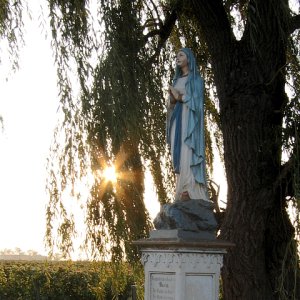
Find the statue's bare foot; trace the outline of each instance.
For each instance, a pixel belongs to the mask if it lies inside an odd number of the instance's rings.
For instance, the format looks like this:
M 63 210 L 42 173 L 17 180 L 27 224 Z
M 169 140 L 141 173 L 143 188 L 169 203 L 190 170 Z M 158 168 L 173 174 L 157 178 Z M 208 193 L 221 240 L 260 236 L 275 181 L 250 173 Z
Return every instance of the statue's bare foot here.
M 189 195 L 187 191 L 183 192 L 181 195 L 181 199 L 182 201 L 186 201 L 190 200 L 190 199 Z

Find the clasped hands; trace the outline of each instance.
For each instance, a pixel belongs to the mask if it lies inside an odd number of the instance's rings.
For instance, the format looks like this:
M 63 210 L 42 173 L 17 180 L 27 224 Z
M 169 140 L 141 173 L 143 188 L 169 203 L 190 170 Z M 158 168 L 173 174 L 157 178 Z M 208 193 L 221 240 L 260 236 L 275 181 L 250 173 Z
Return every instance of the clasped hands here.
M 172 86 L 170 84 L 169 88 L 170 98 L 170 102 L 171 104 L 175 104 L 178 100 L 178 102 L 182 102 L 182 94 L 178 93 L 180 92 Z

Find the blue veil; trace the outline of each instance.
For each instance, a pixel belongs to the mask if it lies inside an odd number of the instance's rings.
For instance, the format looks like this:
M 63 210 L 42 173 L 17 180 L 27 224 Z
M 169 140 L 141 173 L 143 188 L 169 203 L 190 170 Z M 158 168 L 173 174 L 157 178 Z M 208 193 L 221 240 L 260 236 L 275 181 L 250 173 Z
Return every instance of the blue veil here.
M 187 55 L 189 71 L 186 86 L 186 92 L 184 102 L 189 107 L 189 114 L 188 118 L 187 131 L 183 133 L 180 130 L 175 133 L 175 143 L 173 161 L 174 168 L 176 173 L 179 173 L 180 165 L 181 134 L 185 134 L 184 138 L 184 142 L 188 147 L 192 149 L 191 167 L 195 180 L 199 183 L 206 184 L 205 163 L 205 150 L 204 127 L 204 82 L 198 70 L 195 58 L 192 52 L 189 48 L 183 48 L 179 50 L 182 51 Z M 176 128 L 181 128 L 181 121 L 182 103 L 177 102 L 174 109 L 170 122 L 167 129 L 167 141 L 170 142 L 170 133 L 173 122 L 176 121 Z M 181 75 L 181 70 L 179 66 L 176 66 L 175 73 L 173 80 L 173 87 Z

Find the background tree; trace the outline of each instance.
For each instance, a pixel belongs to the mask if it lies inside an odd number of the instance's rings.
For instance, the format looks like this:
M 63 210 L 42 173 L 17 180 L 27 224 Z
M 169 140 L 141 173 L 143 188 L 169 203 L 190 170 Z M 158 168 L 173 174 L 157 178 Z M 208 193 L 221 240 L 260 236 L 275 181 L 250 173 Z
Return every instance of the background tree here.
M 56 133 L 56 141 L 49 163 L 49 178 L 48 187 L 50 198 L 47 213 L 48 246 L 54 246 L 53 232 L 58 228 L 60 248 L 67 253 L 72 247 L 72 237 L 77 229 L 74 219 L 67 207 L 63 192 L 70 189 L 72 194 L 79 197 L 78 184 L 80 179 L 87 180 L 91 171 L 95 175 L 90 182 L 90 195 L 85 207 L 87 230 L 87 243 L 95 254 L 108 250 L 115 260 L 125 256 L 129 259 L 135 259 L 137 254 L 130 244 L 130 240 L 146 237 L 151 225 L 143 200 L 145 164 L 147 164 L 153 176 L 161 204 L 170 201 L 169 194 L 173 181 L 164 134 L 164 86 L 172 77 L 170 65 L 177 49 L 183 45 L 192 48 L 196 55 L 206 83 L 206 124 L 214 128 L 214 135 L 207 133 L 207 150 L 209 163 L 212 159 L 211 145 L 214 138 L 219 149 L 223 150 L 228 186 L 227 208 L 221 227 L 220 238 L 236 243 L 226 256 L 222 277 L 225 299 L 299 299 L 297 242 L 299 218 L 293 225 L 287 211 L 287 206 L 290 202 L 298 213 L 299 187 L 299 39 L 300 16 L 291 11 L 288 0 L 267 0 L 155 1 L 99 1 L 99 5 L 84 0 L 60 1 L 49 0 L 50 20 L 60 89 L 61 107 L 64 117 Z M 114 163 L 120 175 L 116 184 L 106 182 L 101 173 L 109 162 Z M 77 75 L 75 84 L 80 87 L 80 98 L 75 101 L 72 93 L 73 79 L 69 72 L 73 64 Z M 286 83 L 290 88 L 290 98 L 285 93 Z

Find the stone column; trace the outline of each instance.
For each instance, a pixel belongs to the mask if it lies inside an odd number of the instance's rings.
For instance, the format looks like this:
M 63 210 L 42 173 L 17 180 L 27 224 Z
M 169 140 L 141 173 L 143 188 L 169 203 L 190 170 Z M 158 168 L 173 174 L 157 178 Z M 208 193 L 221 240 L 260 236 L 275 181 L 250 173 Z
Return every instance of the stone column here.
M 145 274 L 145 300 L 218 300 L 219 296 L 219 286 L 220 272 L 223 262 L 223 256 L 226 252 L 226 248 L 233 245 L 230 243 L 216 240 L 184 240 L 180 238 L 167 238 L 163 239 L 157 238 L 151 238 L 151 234 L 149 239 L 140 240 L 133 243 L 140 247 L 142 254 L 142 262 L 144 266 Z M 180 236 L 180 230 L 170 230 L 171 236 Z

